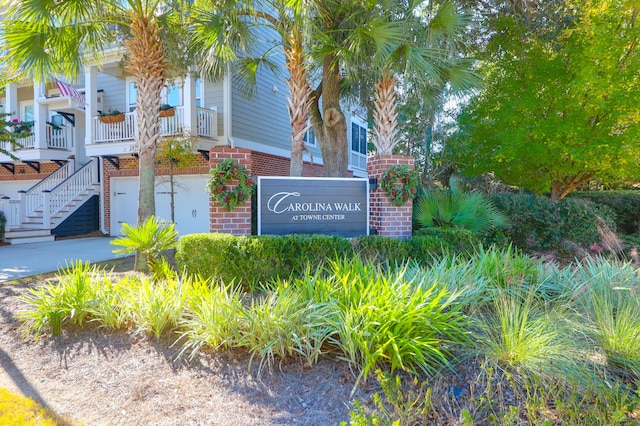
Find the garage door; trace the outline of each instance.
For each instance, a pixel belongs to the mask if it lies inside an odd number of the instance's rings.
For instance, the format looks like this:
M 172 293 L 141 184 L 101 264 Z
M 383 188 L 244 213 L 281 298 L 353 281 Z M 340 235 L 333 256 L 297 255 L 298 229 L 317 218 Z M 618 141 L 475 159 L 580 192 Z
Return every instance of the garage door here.
M 174 206 L 175 226 L 181 236 L 191 233 L 204 233 L 209 232 L 209 195 L 206 191 L 205 187 L 208 175 L 190 175 L 186 176 L 175 176 L 174 195 Z M 134 224 L 137 220 L 137 205 L 138 177 L 133 177 L 111 179 L 112 194 L 111 201 L 111 235 L 120 235 L 120 229 L 123 222 Z M 170 196 L 170 185 L 167 177 L 156 177 L 156 216 L 168 221 L 171 217 Z

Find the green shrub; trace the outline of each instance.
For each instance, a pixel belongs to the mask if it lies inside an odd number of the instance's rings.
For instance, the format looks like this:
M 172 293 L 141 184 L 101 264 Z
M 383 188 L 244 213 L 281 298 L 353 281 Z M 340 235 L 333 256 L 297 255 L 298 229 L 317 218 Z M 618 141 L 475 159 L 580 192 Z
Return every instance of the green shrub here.
M 617 232 L 621 234 L 632 234 L 640 232 L 640 191 L 599 191 L 595 192 L 574 192 L 570 197 L 580 199 L 585 199 L 599 205 L 604 205 L 610 208 L 614 214 L 614 218 Z
M 480 240 L 471 231 L 460 228 L 423 228 L 414 232 L 414 237 L 408 241 L 412 246 L 412 257 L 418 259 L 422 259 L 433 252 L 438 245 L 441 249 L 442 253 L 448 252 L 466 253 L 471 252 L 480 244 Z
M 0 242 L 4 241 L 7 219 L 4 212 L 2 211 L 0 211 Z
M 486 241 L 504 241 L 504 236 L 516 246 L 528 252 L 560 250 L 562 252 L 570 251 L 568 242 L 574 243 L 581 247 L 587 247 L 592 243 L 600 240 L 598 228 L 604 226 L 613 227 L 613 222 L 611 210 L 605 206 L 598 206 L 586 200 L 565 199 L 557 203 L 552 203 L 548 198 L 531 195 L 515 194 L 498 194 L 491 197 L 496 206 L 508 216 L 511 222 L 511 226 L 498 232 L 490 231 L 486 234 Z
M 214 277 L 228 284 L 234 282 L 252 290 L 261 283 L 267 283 L 278 278 L 287 278 L 292 275 L 300 275 L 305 269 L 307 264 L 317 266 L 327 259 L 352 255 L 353 251 L 348 240 L 340 237 L 320 235 L 260 236 L 234 236 L 227 234 L 192 234 L 181 237 L 178 244 L 176 259 L 180 268 L 189 274 L 195 274 L 205 277 Z
M 259 284 L 265 285 L 280 278 L 286 279 L 291 276 L 299 276 L 304 273 L 309 264 L 315 269 L 328 260 L 351 258 L 358 255 L 364 260 L 393 266 L 403 264 L 410 260 L 425 263 L 448 252 L 471 252 L 478 243 L 476 239 L 469 231 L 457 229 L 434 229 L 421 230 L 418 236 L 405 240 L 396 239 L 375 235 L 358 237 L 351 240 L 336 236 L 319 235 L 255 236 L 234 236 L 227 234 L 192 234 L 184 236 L 179 239 L 176 258 L 180 270 L 190 274 L 199 275 L 206 278 L 214 278 L 228 284 L 233 282 L 253 291 Z
M 355 251 L 360 255 L 362 259 L 378 263 L 388 263 L 392 265 L 404 263 L 411 255 L 411 247 L 403 240 L 396 239 L 375 235 L 357 237 L 353 242 L 353 246 Z

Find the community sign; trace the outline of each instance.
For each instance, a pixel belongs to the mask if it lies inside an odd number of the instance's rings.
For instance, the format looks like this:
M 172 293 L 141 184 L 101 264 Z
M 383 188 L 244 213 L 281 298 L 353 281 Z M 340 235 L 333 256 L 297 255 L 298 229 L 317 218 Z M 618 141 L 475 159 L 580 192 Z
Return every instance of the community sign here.
M 257 190 L 258 198 L 258 209 L 257 228 L 259 235 L 268 234 L 280 235 L 293 234 L 325 234 L 352 237 L 369 234 L 369 216 L 368 179 L 350 178 L 308 178 L 286 177 L 259 177 Z

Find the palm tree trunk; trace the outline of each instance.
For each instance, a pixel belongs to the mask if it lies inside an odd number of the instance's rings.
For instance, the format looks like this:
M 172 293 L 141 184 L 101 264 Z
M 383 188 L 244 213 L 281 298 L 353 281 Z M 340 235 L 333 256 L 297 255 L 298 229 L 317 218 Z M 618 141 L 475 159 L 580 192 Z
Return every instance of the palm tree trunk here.
M 302 176 L 303 166 L 303 151 L 307 152 L 312 160 L 311 154 L 304 142 L 304 136 L 310 128 L 307 119 L 311 102 L 310 97 L 311 90 L 307 80 L 307 71 L 303 53 L 302 33 L 298 27 L 294 27 L 290 36 L 290 48 L 286 50 L 286 65 L 290 75 L 286 82 L 289 89 L 288 108 L 292 132 L 292 140 L 290 170 L 290 176 Z
M 155 214 L 155 157 L 159 135 L 158 129 L 161 94 L 166 81 L 165 74 L 167 63 L 164 51 L 164 46 L 160 37 L 160 30 L 153 16 L 132 16 L 131 37 L 125 41 L 128 59 L 125 69 L 134 75 L 138 93 L 136 113 L 137 121 L 137 144 L 139 159 L 138 225 L 142 223 Z M 136 258 L 136 269 L 141 270 L 147 269 L 143 259 L 137 253 Z
M 375 137 L 374 142 L 379 154 L 392 154 L 394 148 L 397 143 L 396 137 L 397 133 L 397 115 L 395 102 L 396 98 L 395 90 L 396 80 L 390 73 L 385 72 L 382 78 L 375 84 L 375 99 L 374 122 L 373 132 Z

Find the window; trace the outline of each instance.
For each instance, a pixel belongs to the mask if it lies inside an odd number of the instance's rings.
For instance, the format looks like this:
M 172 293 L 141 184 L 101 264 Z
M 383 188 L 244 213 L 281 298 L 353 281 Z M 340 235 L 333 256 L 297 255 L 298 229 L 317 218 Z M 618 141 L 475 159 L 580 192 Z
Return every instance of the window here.
M 137 86 L 133 80 L 127 80 L 127 95 L 126 93 L 127 101 L 127 111 L 134 111 L 137 105 Z
M 195 81 L 195 89 L 196 95 L 195 93 L 196 99 L 195 101 L 196 107 L 200 107 L 203 105 L 202 96 L 202 87 L 201 80 L 202 79 L 198 78 Z
M 167 104 L 173 107 L 178 106 L 182 104 L 181 99 L 181 86 L 177 85 L 178 84 L 174 84 L 167 87 L 164 91 L 163 104 Z
M 351 150 L 358 153 L 365 155 L 367 154 L 367 129 L 354 122 L 352 122 Z
M 308 145 L 316 146 L 316 138 L 312 128 L 308 128 L 310 129 L 304 134 L 303 141 Z
M 34 106 L 32 101 L 28 101 L 26 102 L 21 102 L 21 120 L 24 121 L 34 121 L 35 117 L 34 112 Z

